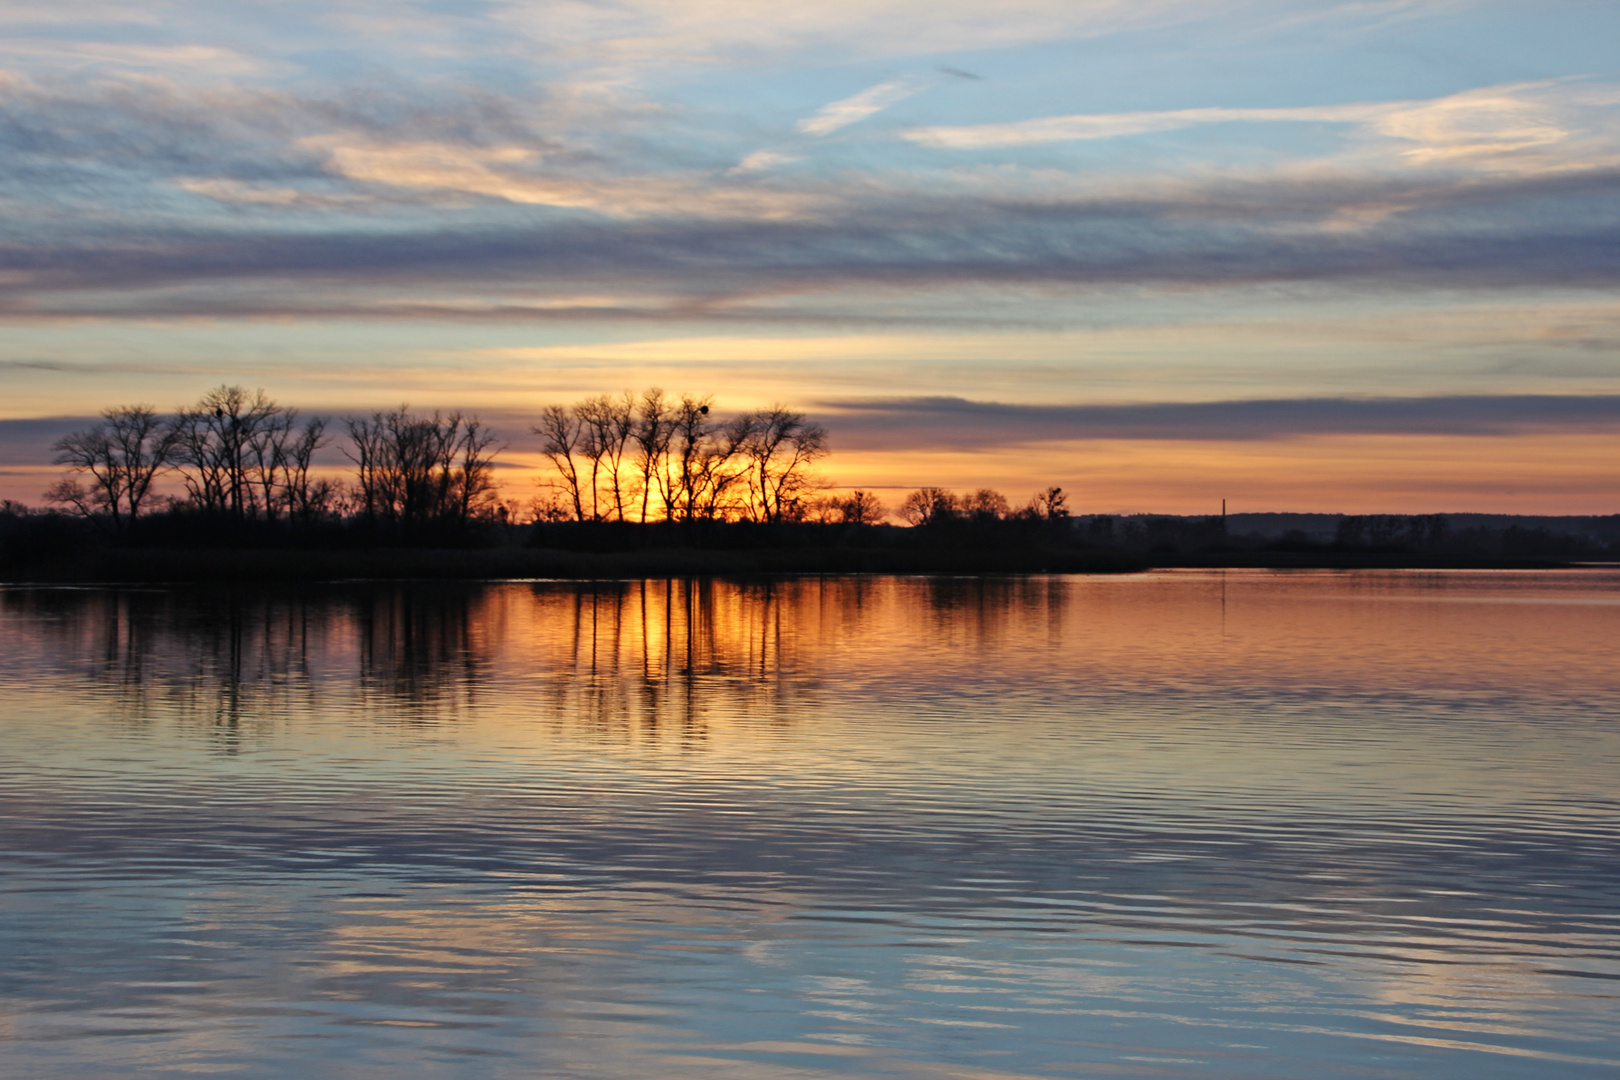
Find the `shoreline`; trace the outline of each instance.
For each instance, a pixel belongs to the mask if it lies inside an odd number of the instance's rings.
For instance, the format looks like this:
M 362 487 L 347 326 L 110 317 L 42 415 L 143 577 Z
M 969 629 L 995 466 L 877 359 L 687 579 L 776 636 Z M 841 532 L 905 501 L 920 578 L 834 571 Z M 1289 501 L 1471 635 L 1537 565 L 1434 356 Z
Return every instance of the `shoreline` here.
M 1259 551 L 1142 554 L 1111 549 L 1040 550 L 1036 549 L 775 548 L 748 550 L 669 548 L 611 552 L 583 552 L 560 549 L 504 547 L 477 549 L 391 548 L 308 550 L 289 548 L 105 548 L 3 569 L 0 578 L 4 584 L 240 584 L 313 583 L 364 580 L 425 580 L 456 581 L 518 579 L 594 580 L 651 577 L 776 577 L 861 574 L 1120 574 L 1162 569 L 1392 570 L 1457 569 L 1493 570 L 1570 568 L 1576 564 L 1561 560 L 1488 558 L 1403 552 Z

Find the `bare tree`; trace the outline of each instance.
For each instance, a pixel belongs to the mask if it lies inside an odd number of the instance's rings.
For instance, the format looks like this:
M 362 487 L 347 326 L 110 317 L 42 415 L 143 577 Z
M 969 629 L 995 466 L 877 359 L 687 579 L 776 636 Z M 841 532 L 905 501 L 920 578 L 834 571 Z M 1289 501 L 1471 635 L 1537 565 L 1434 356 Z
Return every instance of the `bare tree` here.
M 856 489 L 838 503 L 841 519 L 844 523 L 858 525 L 869 525 L 881 522 L 887 513 L 886 507 L 870 492 Z
M 936 487 L 924 487 L 910 493 L 902 503 L 898 512 L 902 519 L 914 526 L 935 524 L 954 518 L 958 512 L 959 502 L 956 496 L 948 490 Z
M 1033 498 L 1031 506 L 1036 515 L 1049 521 L 1068 517 L 1067 499 L 1060 487 L 1053 486 L 1045 489 Z
M 175 459 L 193 505 L 208 512 L 221 513 L 240 520 L 253 516 L 259 505 L 261 488 L 255 480 L 274 482 L 273 451 L 266 446 L 283 427 L 284 410 L 260 389 L 250 392 L 240 386 L 221 386 L 205 394 L 194 407 L 180 409 L 170 426 L 175 440 Z
M 452 478 L 449 505 L 444 509 L 449 518 L 457 524 L 465 524 L 484 517 L 493 510 L 495 500 L 494 459 L 503 447 L 496 446 L 497 436 L 475 416 L 467 417 L 453 414 L 446 422 L 452 433 L 452 453 L 443 466 Z M 459 435 L 455 432 L 459 421 Z
M 673 423 L 670 413 L 671 407 L 661 388 L 653 387 L 643 392 L 638 402 L 635 427 L 632 432 L 640 500 L 639 521 L 647 522 L 653 490 L 660 487 L 673 433 Z M 668 501 L 666 497 L 665 505 L 667 517 Z
M 674 400 L 656 386 L 639 394 L 599 395 L 570 406 L 549 406 L 534 429 L 563 489 L 574 504 L 576 520 L 724 520 L 746 518 L 761 521 L 791 520 L 802 515 L 816 484 L 810 466 L 826 454 L 826 429 L 779 405 L 723 421 L 714 415 L 712 396 L 685 394 Z
M 336 494 L 335 484 L 325 479 L 312 480 L 310 473 L 315 452 L 327 443 L 325 434 L 328 418 L 316 416 L 307 420 L 296 438 L 289 441 L 286 447 L 283 467 L 284 485 L 284 498 L 289 518 L 307 524 L 317 520 L 327 514 Z
M 710 472 L 711 447 L 717 428 L 709 419 L 713 396 L 696 397 L 684 393 L 671 410 L 671 436 L 661 483 L 665 505 L 665 516 L 670 520 L 694 520 L 698 514 L 706 472 Z
M 345 421 L 351 441 L 345 452 L 357 466 L 357 504 L 370 521 L 393 527 L 407 537 L 430 525 L 464 525 L 488 509 L 493 490 L 494 435 L 476 418 L 452 412 L 448 417 L 412 415 L 406 405 L 397 410 Z
M 746 484 L 750 471 L 744 450 L 757 433 L 757 417 L 753 414 L 744 414 L 715 427 L 704 441 L 696 458 L 697 483 L 691 517 L 701 520 L 724 520 L 748 515 Z
M 413 417 L 404 408 L 388 417 L 389 445 L 392 452 L 392 466 L 398 471 L 400 498 L 396 516 L 405 532 L 413 532 L 430 519 L 449 496 L 452 481 L 448 471 L 448 460 L 453 452 L 451 444 L 455 432 L 447 431 L 437 412 L 431 417 Z
M 579 462 L 574 458 L 581 448 L 583 426 L 572 409 L 561 406 L 550 406 L 543 411 L 539 423 L 530 429 L 542 439 L 541 449 L 561 478 L 562 484 L 572 506 L 575 520 L 585 521 L 585 513 Z
M 72 478 L 63 479 L 46 493 L 46 499 L 73 507 L 87 516 L 107 513 L 115 530 L 121 531 L 135 520 L 149 497 L 155 477 L 170 463 L 175 451 L 175 436 L 150 405 L 134 405 L 108 408 L 94 427 L 65 436 L 54 445 L 54 462 L 90 479 L 88 489 Z
M 388 466 L 389 451 L 386 426 L 382 414 L 378 413 L 371 418 L 348 418 L 345 422 L 350 444 L 342 450 L 355 464 L 357 481 L 353 507 L 372 523 L 388 520 L 398 500 L 393 472 Z
M 286 472 L 289 451 L 296 434 L 296 409 L 279 409 L 274 414 L 267 416 L 244 447 L 245 469 L 250 484 L 256 495 L 256 501 L 267 521 L 273 521 L 285 502 Z
M 582 426 L 584 454 L 591 467 L 591 502 L 593 519 L 604 519 L 608 513 L 599 508 L 598 500 L 604 484 L 611 499 L 611 512 L 616 520 L 625 521 L 625 478 L 621 472 L 625 456 L 637 423 L 637 398 L 627 390 L 621 395 L 603 394 L 588 398 L 574 407 L 575 414 Z
M 773 522 L 792 519 L 802 499 L 814 484 L 809 466 L 827 454 L 827 432 L 823 427 L 807 420 L 803 414 L 791 411 L 778 404 L 750 416 L 747 434 L 739 446 L 748 463 L 748 485 L 752 512 L 758 521 Z
M 992 489 L 982 488 L 962 498 L 959 503 L 959 510 L 976 522 L 991 522 L 1006 518 L 1010 512 L 1010 507 L 1006 498 L 1000 493 Z
M 573 519 L 573 512 L 568 498 L 562 489 L 551 481 L 537 481 L 535 494 L 529 504 L 530 518 L 536 522 L 561 522 Z
M 800 503 L 797 512 L 797 520 L 823 525 L 844 523 L 845 498 L 835 495 L 822 494 L 805 497 Z

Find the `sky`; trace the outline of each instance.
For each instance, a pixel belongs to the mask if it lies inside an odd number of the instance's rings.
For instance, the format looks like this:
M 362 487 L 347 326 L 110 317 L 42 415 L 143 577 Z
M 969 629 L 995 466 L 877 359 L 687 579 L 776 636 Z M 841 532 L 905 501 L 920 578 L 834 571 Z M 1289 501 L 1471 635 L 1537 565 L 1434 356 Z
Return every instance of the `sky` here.
M 1080 513 L 1254 511 L 1612 513 L 1620 508 L 1620 6 L 1609 2 L 1042 0 L 744 4 L 721 0 L 243 3 L 0 0 L 0 495 L 37 504 L 51 479 L 50 442 L 107 406 L 141 402 L 171 409 L 224 382 L 262 388 L 282 402 L 337 417 L 392 406 L 477 411 L 504 436 L 508 494 L 521 500 L 540 462 L 528 426 L 545 405 L 646 385 L 713 395 L 724 410 L 781 402 L 818 418 L 832 434 L 827 480 L 899 497 L 915 486 L 998 487 L 1016 502 L 1057 483 Z

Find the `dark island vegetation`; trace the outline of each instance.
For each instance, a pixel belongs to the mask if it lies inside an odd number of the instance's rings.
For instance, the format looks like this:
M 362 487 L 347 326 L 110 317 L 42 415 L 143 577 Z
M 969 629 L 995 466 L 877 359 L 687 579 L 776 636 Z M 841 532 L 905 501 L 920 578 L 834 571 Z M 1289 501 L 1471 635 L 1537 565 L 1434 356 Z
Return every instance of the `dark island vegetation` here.
M 828 454 L 826 430 L 780 405 L 721 418 L 709 398 L 660 390 L 599 396 L 543 410 L 532 426 L 550 475 L 534 497 L 519 505 L 496 486 L 500 438 L 475 416 L 396 410 L 340 419 L 302 415 L 259 392 L 223 386 L 167 416 L 144 404 L 107 409 L 98 424 L 59 440 L 55 460 L 67 474 L 45 494 L 52 508 L 38 510 L 7 502 L 0 510 L 0 571 L 11 580 L 287 580 L 375 577 L 614 576 L 668 574 L 954 571 L 1120 571 L 1146 565 L 1128 553 L 1089 543 L 1072 530 L 1061 492 L 1053 487 L 1019 510 L 991 490 L 960 498 L 934 487 L 914 492 L 899 507 L 900 527 L 870 490 L 836 492 L 814 469 Z M 341 469 L 316 461 L 327 447 L 341 456 Z
M 1368 515 L 1254 513 L 1199 517 L 1148 515 L 1083 515 L 1071 521 L 1078 541 L 1139 553 L 1157 567 L 1388 568 L 1549 568 L 1584 562 L 1620 561 L 1620 515 L 1563 517 L 1457 513 L 1410 515 Z
M 143 404 L 109 408 L 98 423 L 59 440 L 53 450 L 66 475 L 45 493 L 48 508 L 0 505 L 0 575 L 9 580 L 318 580 L 371 577 L 610 577 L 683 574 L 903 572 L 1109 572 L 1171 566 L 1527 566 L 1620 557 L 1618 519 L 1486 519 L 1475 516 L 1226 515 L 1206 517 L 1076 515 L 1061 487 L 1049 487 L 1020 507 L 989 488 L 962 494 L 931 486 L 909 492 L 891 511 L 871 490 L 838 491 L 815 470 L 829 453 L 827 431 L 798 412 L 777 405 L 721 418 L 710 397 L 649 391 L 595 396 L 542 410 L 531 427 L 549 474 L 533 497 L 519 503 L 496 484 L 501 438 L 476 416 L 394 410 L 341 418 L 303 415 L 257 391 L 223 385 L 170 415 Z

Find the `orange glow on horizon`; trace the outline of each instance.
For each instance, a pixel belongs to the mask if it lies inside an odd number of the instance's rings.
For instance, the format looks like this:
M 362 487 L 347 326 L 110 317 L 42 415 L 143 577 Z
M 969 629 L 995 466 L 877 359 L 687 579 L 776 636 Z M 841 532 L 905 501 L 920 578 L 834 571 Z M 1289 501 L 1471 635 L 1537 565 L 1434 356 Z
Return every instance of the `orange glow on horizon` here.
M 838 451 L 835 427 L 831 454 L 817 470 L 835 491 L 873 490 L 892 511 L 908 491 L 927 485 L 965 491 L 987 486 L 1003 492 L 1016 507 L 1050 484 L 1065 488 L 1072 513 L 1126 513 L 1203 514 L 1217 512 L 1224 497 L 1231 512 L 1409 513 L 1462 512 L 1551 515 L 1602 515 L 1620 512 L 1620 440 L 1606 433 L 1469 436 L 1341 435 L 1247 441 L 1097 440 L 951 451 Z M 498 481 L 504 502 L 524 512 L 549 474 L 539 454 L 513 449 L 502 455 Z M 0 469 L 0 497 L 42 506 L 42 492 L 62 474 L 41 464 Z M 323 475 L 345 477 L 346 465 L 329 461 Z
M 1126 513 L 1203 514 L 1217 512 L 1224 497 L 1231 512 L 1414 513 L 1459 512 L 1554 515 L 1600 515 L 1620 512 L 1620 441 L 1607 434 L 1534 434 L 1511 436 L 1342 435 L 1253 441 L 1099 440 L 955 451 L 837 452 L 835 428 L 832 454 L 820 469 L 836 491 L 863 489 L 876 492 L 892 511 L 908 491 L 927 485 L 965 491 L 987 486 L 1003 492 L 1016 507 L 1050 484 L 1065 488 L 1073 514 Z M 547 475 L 538 455 L 510 454 L 507 460 L 526 471 L 507 470 L 501 478 L 505 495 L 522 506 Z

